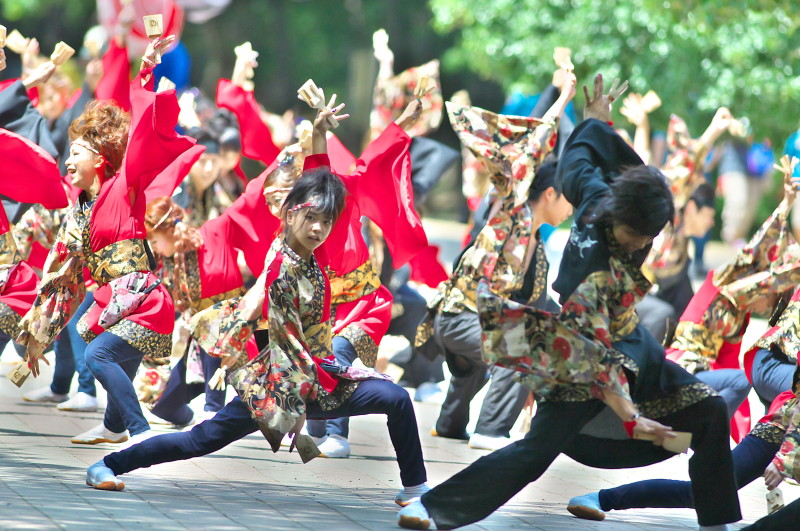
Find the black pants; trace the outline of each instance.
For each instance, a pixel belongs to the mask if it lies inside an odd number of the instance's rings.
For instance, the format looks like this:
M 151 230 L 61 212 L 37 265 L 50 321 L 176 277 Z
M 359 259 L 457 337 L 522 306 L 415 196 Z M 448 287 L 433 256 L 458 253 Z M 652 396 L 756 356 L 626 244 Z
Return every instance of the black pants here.
M 423 496 L 422 502 L 440 530 L 467 525 L 485 518 L 505 503 L 529 483 L 539 478 L 562 451 L 585 465 L 606 468 L 624 468 L 647 465 L 669 458 L 673 454 L 646 441 L 601 439 L 579 434 L 580 429 L 605 407 L 600 401 L 584 402 L 541 402 L 532 423 L 530 431 L 525 438 L 482 458 Z M 729 443 L 728 418 L 724 401 L 719 397 L 709 397 L 676 413 L 658 420 L 680 431 L 689 431 L 693 434 L 692 447 L 694 453 L 689 463 L 692 491 L 704 493 L 694 498 L 698 500 L 696 508 L 700 525 L 719 525 L 741 519 Z
M 609 489 L 599 490 L 600 508 L 605 511 L 635 508 L 691 508 L 695 506 L 691 482 L 661 479 L 656 479 L 636 482 Z M 731 452 L 735 469 L 738 488 L 742 488 L 762 475 L 780 447 L 779 443 L 771 443 L 748 434 Z
M 212 418 L 195 426 L 191 431 L 159 435 L 146 440 L 127 449 L 107 455 L 104 459 L 105 465 L 118 475 L 157 464 L 202 456 L 216 451 L 258 430 L 248 408 L 239 398 L 237 396 Z M 380 413 L 386 414 L 390 437 L 396 453 L 402 484 L 406 486 L 416 486 L 426 481 L 426 474 L 413 406 L 408 394 L 403 388 L 385 380 L 368 380 L 361 383 L 351 397 L 335 410 L 322 411 L 316 402 L 307 403 L 307 415 L 308 419 L 333 418 Z

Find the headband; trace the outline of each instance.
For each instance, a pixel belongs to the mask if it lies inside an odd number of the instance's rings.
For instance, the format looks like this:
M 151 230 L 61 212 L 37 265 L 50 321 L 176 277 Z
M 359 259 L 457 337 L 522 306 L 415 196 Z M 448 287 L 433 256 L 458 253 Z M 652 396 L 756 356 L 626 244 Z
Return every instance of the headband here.
M 75 139 L 77 140 L 72 141 L 72 144 L 80 146 L 97 155 L 101 158 L 104 164 L 111 166 L 111 165 L 108 161 L 104 155 L 84 141 L 79 139 Z
M 174 209 L 174 205 L 171 205 L 169 209 L 163 217 L 154 225 L 152 230 L 156 230 L 162 223 L 164 223 L 169 216 L 173 211 Z M 179 220 L 176 220 L 176 225 Z

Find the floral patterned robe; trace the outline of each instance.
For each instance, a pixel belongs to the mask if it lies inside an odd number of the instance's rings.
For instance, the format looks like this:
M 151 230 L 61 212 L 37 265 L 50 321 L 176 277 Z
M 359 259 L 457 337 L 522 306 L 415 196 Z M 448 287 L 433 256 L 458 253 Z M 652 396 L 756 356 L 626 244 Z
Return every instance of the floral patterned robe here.
M 653 418 L 659 418 L 713 394 L 712 390 L 677 367 L 664 361 L 663 348 L 639 325 L 634 306 L 652 287 L 639 270 L 649 248 L 629 256 L 620 248 L 607 226 L 591 222 L 587 216 L 608 192 L 609 183 L 623 167 L 642 164 L 635 152 L 605 123 L 591 119 L 579 125 L 568 140 L 559 163 L 557 178 L 561 180 L 564 193 L 576 209 L 571 235 L 565 250 L 555 288 L 561 294 L 562 310 L 558 316 L 495 296 L 483 283 L 479 290 L 478 309 L 484 331 L 484 355 L 488 360 L 520 371 L 523 380 L 540 398 L 563 401 L 583 401 L 598 397 L 606 390 L 633 400 L 642 413 Z
M 428 314 L 417 332 L 416 345 L 423 348 L 433 337 L 433 317 L 440 312 L 459 313 L 465 311 L 477 312 L 476 293 L 480 279 L 487 276 L 492 290 L 509 298 L 523 287 L 526 272 L 525 265 L 530 258 L 529 268 L 535 268 L 535 283 L 528 303 L 535 303 L 546 291 L 548 266 L 539 234 L 532 234 L 533 216 L 527 201 L 529 190 L 539 166 L 556 143 L 557 122 L 543 123 L 539 119 L 503 116 L 476 107 L 460 106 L 448 101 L 447 108 L 449 117 L 464 146 L 470 149 L 490 170 L 495 192 L 495 208 L 472 245 L 464 251 L 450 278 L 439 287 L 439 292 L 428 305 Z M 530 256 L 533 238 L 535 242 L 534 256 Z

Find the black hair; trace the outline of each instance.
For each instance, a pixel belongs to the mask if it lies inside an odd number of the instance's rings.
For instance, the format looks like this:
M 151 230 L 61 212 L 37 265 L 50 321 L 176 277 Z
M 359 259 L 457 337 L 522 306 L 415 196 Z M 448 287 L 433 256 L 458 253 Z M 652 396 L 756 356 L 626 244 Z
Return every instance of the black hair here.
M 210 154 L 218 154 L 220 150 L 220 145 L 217 136 L 211 130 L 200 127 L 194 127 L 185 132 L 187 135 L 196 139 L 198 145 L 201 145 L 206 147 L 205 153 Z
M 303 173 L 287 196 L 281 208 L 281 217 L 285 219 L 288 212 L 294 207 L 312 201 L 316 204 L 312 210 L 324 216 L 329 217 L 335 222 L 341 214 L 345 206 L 347 191 L 342 180 L 327 167 L 320 167 Z
M 222 131 L 219 137 L 220 147 L 221 151 L 231 151 L 242 152 L 242 147 L 240 133 L 238 129 L 234 127 L 228 127 Z
M 709 183 L 701 183 L 694 190 L 688 200 L 689 201 L 694 201 L 697 206 L 698 210 L 704 207 L 708 207 L 715 208 L 716 204 L 716 197 L 714 188 Z
M 604 222 L 610 225 L 614 223 L 628 225 L 640 235 L 654 237 L 659 234 L 666 224 L 672 222 L 675 216 L 673 198 L 665 177 L 656 167 L 640 165 L 626 169 L 609 184 L 610 193 L 599 202 L 590 217 L 590 222 Z
M 561 182 L 555 178 L 558 161 L 552 154 L 547 156 L 537 171 L 528 192 L 528 202 L 537 201 L 541 196 L 549 187 L 553 187 L 558 197 L 562 194 L 561 186 Z

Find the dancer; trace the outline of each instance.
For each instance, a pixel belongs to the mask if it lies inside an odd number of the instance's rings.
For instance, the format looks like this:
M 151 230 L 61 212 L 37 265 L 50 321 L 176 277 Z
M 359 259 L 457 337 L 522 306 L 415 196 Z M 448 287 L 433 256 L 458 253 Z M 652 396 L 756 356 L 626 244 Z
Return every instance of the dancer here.
M 82 265 L 86 265 L 93 280 L 100 286 L 95 293 L 95 302 L 81 320 L 79 328 L 87 343 L 86 360 L 89 368 L 108 393 L 108 403 L 103 422 L 71 440 L 78 445 L 122 441 L 150 430 L 143 416 L 131 382 L 143 357 L 147 355 L 158 357 L 169 351 L 174 318 L 173 305 L 168 293 L 151 271 L 155 263 L 145 239 L 145 190 L 161 171 L 192 146 L 192 142 L 174 132 L 178 109 L 174 92 L 155 94 L 152 90 L 152 71 L 157 51 L 165 50 L 174 40 L 172 36 L 151 41 L 145 53 L 141 72 L 131 84 L 132 118 L 111 103 L 92 103 L 70 127 L 71 145 L 67 166 L 73 185 L 82 190 L 79 202 L 64 222 L 48 259 L 36 302 L 21 324 L 20 342 L 27 345 L 27 356 L 33 376 L 39 375 L 39 360 L 44 349 L 62 329 L 83 298 Z
M 674 455 L 659 446 L 672 429 L 691 432 L 694 454 L 689 464 L 693 490 L 704 493 L 696 498 L 700 526 L 719 526 L 741 518 L 728 442 L 727 417 L 723 400 L 674 363 L 665 361 L 663 348 L 637 322 L 634 305 L 651 287 L 639 270 L 654 237 L 675 216 L 671 195 L 661 172 L 642 165 L 639 157 L 609 126 L 610 104 L 621 93 L 615 89 L 604 95 L 602 75 L 596 76 L 593 96 L 587 95 L 586 120 L 576 128 L 562 152 L 558 173 L 566 197 L 576 208 L 575 220 L 554 288 L 562 295 L 562 311 L 558 317 L 493 295 L 486 284 L 479 285 L 477 300 L 484 336 L 484 353 L 488 360 L 517 369 L 541 400 L 527 437 L 483 457 L 399 512 L 399 526 L 413 529 L 454 528 L 484 519 L 529 483 L 536 480 L 562 452 L 589 466 L 617 468 L 650 464 Z M 638 440 L 613 440 L 581 432 L 604 408 L 604 402 L 621 420 L 603 425 L 654 439 L 655 444 Z
M 571 207 L 554 182 L 556 163 L 541 164 L 554 146 L 558 119 L 575 93 L 574 74 L 564 71 L 562 93 L 542 119 L 508 118 L 475 108 L 447 104 L 450 120 L 461 139 L 492 171 L 491 178 L 495 187 L 487 222 L 461 256 L 449 280 L 441 285 L 438 295 L 429 303 L 429 314 L 419 328 L 417 346 L 424 349 L 427 337 L 436 353 L 443 351 L 452 375 L 448 391 L 432 434 L 442 437 L 469 440 L 472 448 L 495 449 L 510 443 L 509 433 L 529 394 L 529 390 L 513 380 L 514 370 L 488 366 L 481 357 L 481 333 L 474 293 L 481 278 L 488 277 L 489 285 L 503 296 L 542 308 L 547 302 L 547 281 L 548 265 L 539 229 L 543 223 L 558 225 L 570 215 Z M 486 382 L 488 369 L 491 374 L 491 383 L 473 435 L 466 434 L 470 402 Z
M 344 206 L 345 189 L 340 179 L 326 167 L 304 173 L 287 197 L 281 210 L 284 232 L 273 243 L 267 259 L 267 266 L 256 284 L 242 300 L 230 319 L 220 326 L 221 336 L 218 346 L 225 355 L 222 364 L 232 370 L 229 381 L 239 394 L 214 417 L 196 426 L 190 431 L 153 437 L 120 452 L 110 454 L 87 470 L 87 483 L 99 489 L 122 490 L 125 484 L 115 476 L 158 463 L 186 459 L 211 453 L 257 430 L 261 431 L 275 452 L 284 434 L 296 437 L 307 418 L 336 418 L 340 415 L 387 413 L 390 435 L 396 450 L 404 487 L 395 500 L 405 504 L 427 490 L 425 470 L 411 399 L 402 388 L 382 379 L 349 380 L 351 372 L 335 364 L 331 357 L 329 287 L 320 265 L 321 249 Z M 257 340 L 265 347 L 259 355 L 240 369 L 235 369 L 242 343 L 255 327 Z M 339 111 L 338 107 L 319 113 L 322 120 Z M 266 320 L 267 329 L 256 323 Z

